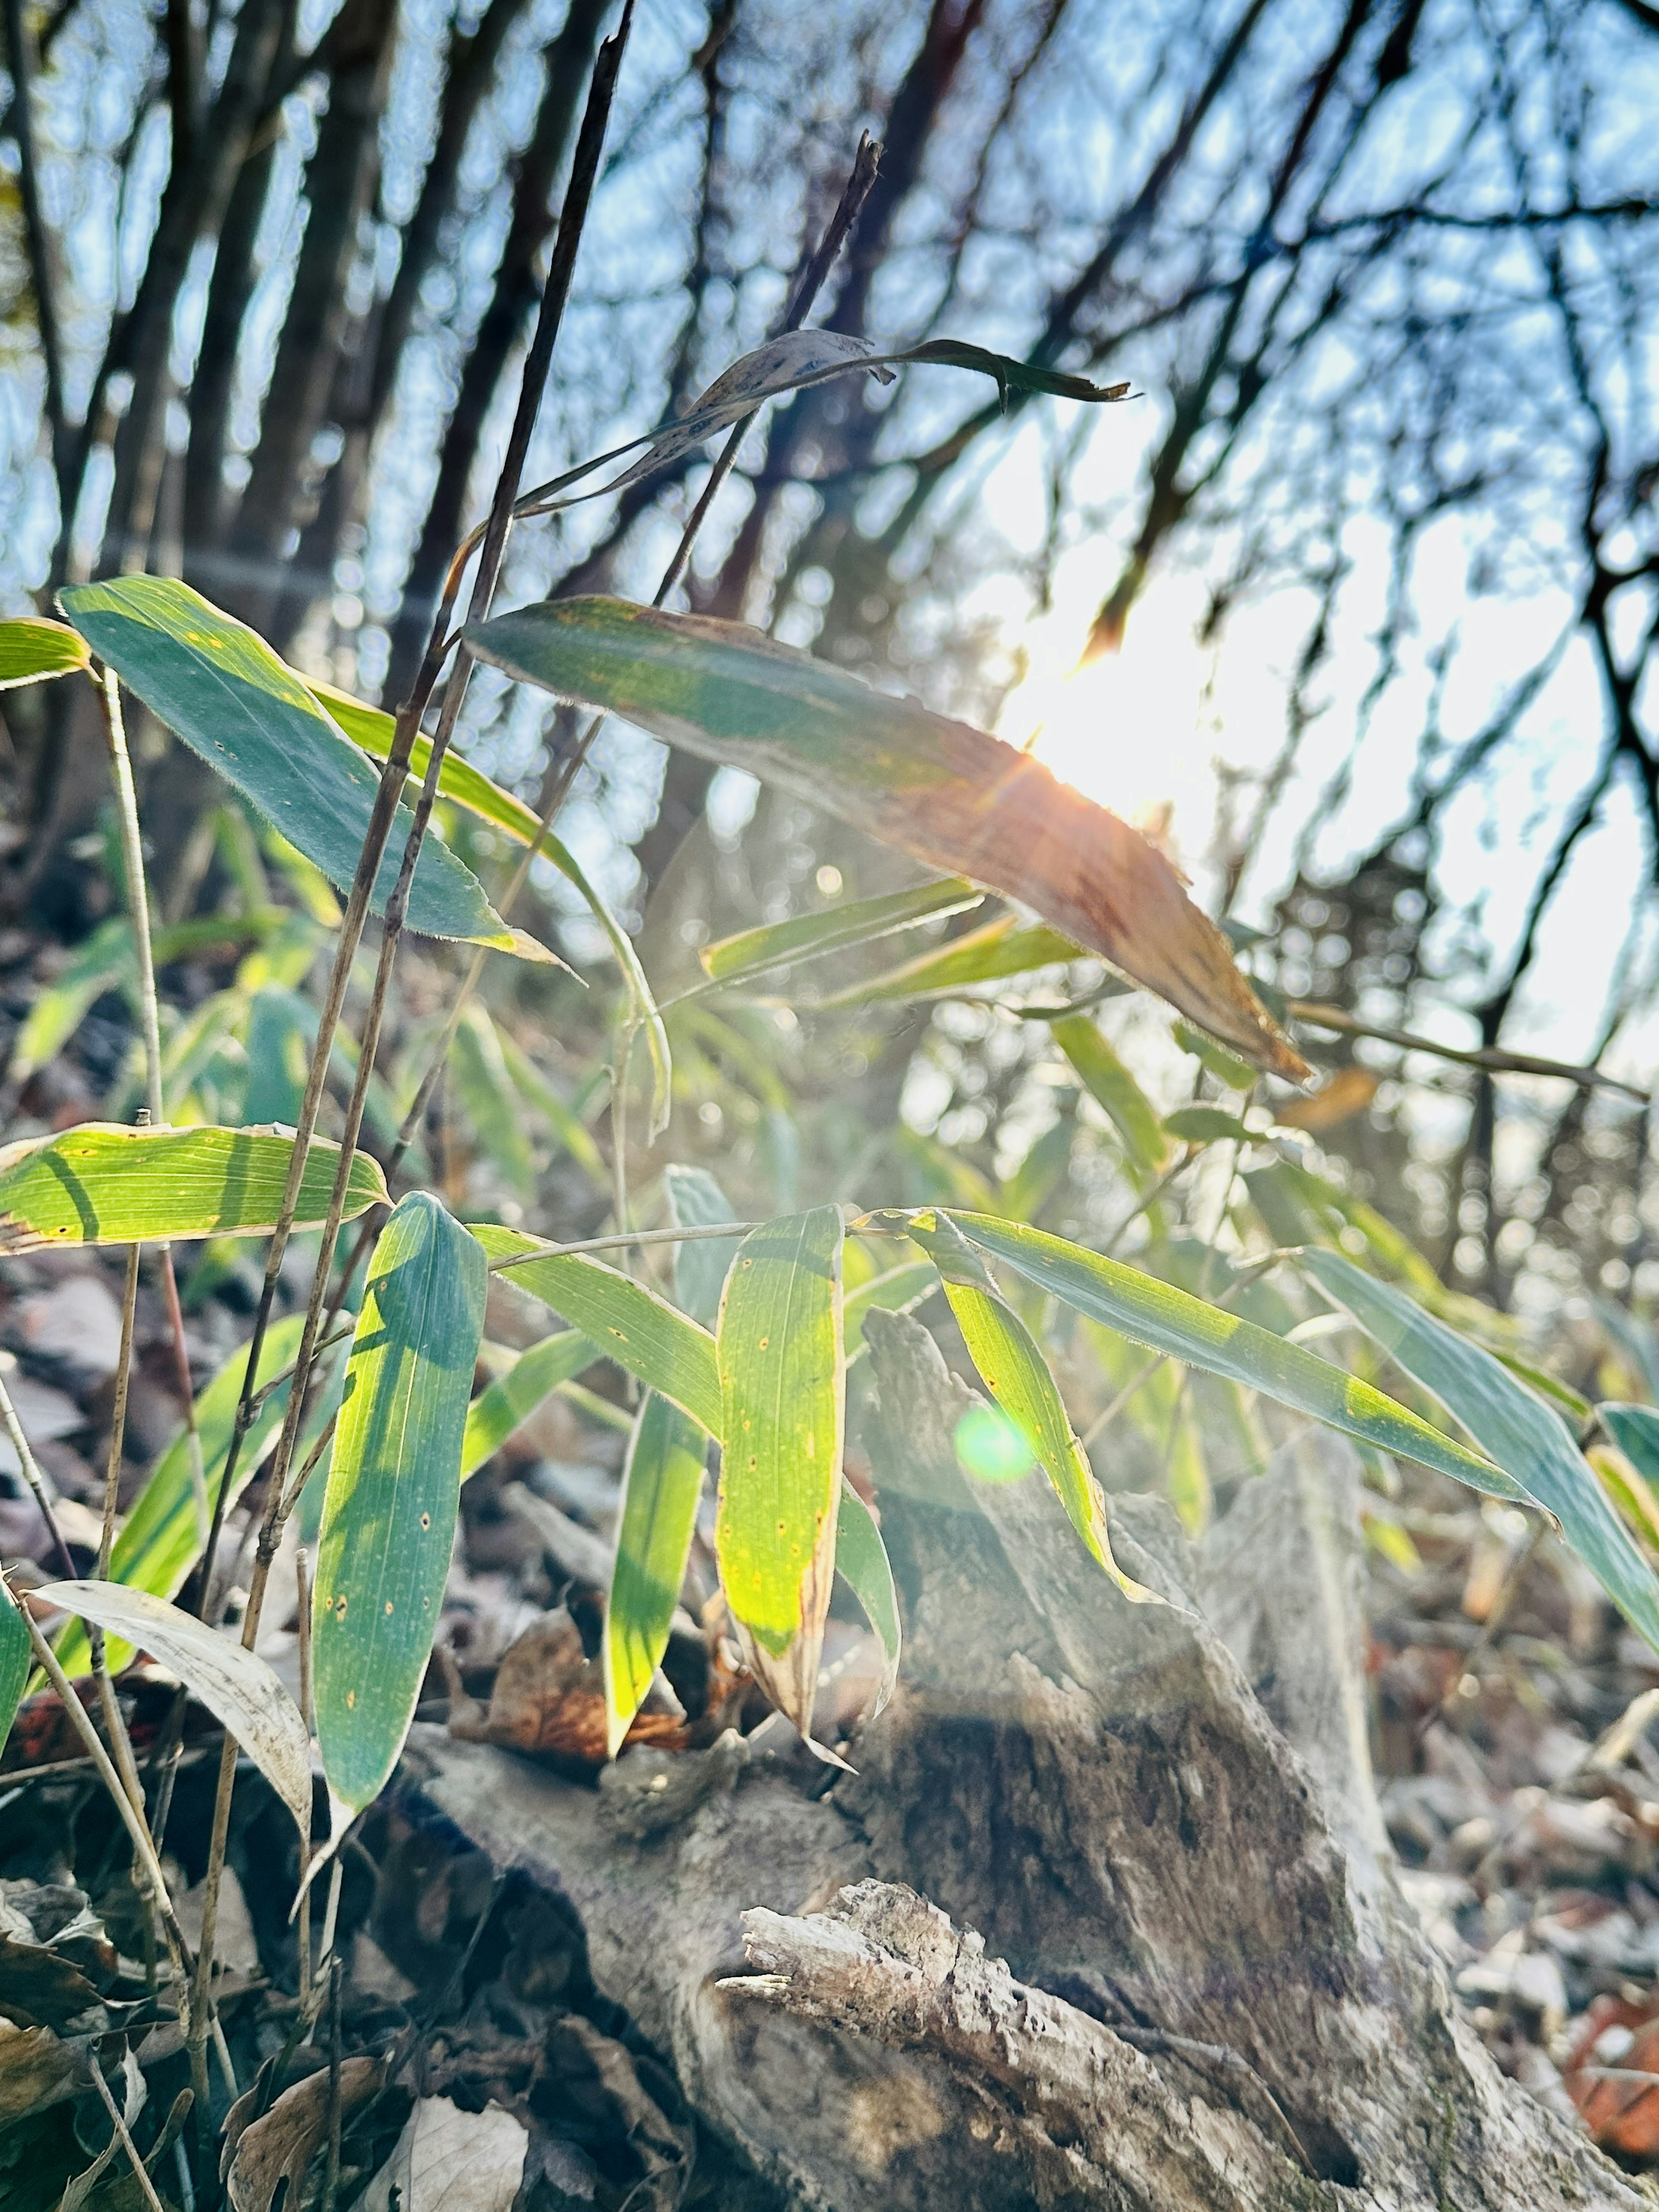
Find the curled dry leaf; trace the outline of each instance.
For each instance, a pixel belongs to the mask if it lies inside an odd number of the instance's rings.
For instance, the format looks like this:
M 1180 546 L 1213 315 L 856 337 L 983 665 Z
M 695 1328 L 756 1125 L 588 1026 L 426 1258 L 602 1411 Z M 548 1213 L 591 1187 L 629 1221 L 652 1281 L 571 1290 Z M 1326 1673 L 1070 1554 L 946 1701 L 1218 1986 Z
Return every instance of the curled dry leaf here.
M 614 711 L 667 742 L 773 782 L 922 862 L 1022 901 L 1077 946 L 1105 957 L 1266 1071 L 1302 1083 L 1310 1073 L 1237 969 L 1226 938 L 1193 902 L 1172 864 L 1130 825 L 1056 778 L 1043 763 L 983 732 L 872 690 L 858 678 L 735 623 L 647 610 L 609 599 L 576 598 L 527 607 L 468 629 L 468 641 L 481 658 L 568 699 Z
M 534 1621 L 509 1647 L 501 1663 L 486 1712 L 462 1708 L 452 1717 L 452 1731 L 465 1740 L 487 1741 L 522 1752 L 550 1753 L 599 1766 L 610 1756 L 603 1673 L 599 1661 L 587 1658 L 578 1627 L 562 1607 Z M 683 1748 L 687 1740 L 686 1720 L 659 1678 L 632 1720 L 627 1740 L 670 1749 Z
M 274 2101 L 262 2118 L 253 2118 L 258 2085 L 239 2100 L 226 2118 L 220 2170 L 234 2212 L 269 2212 L 279 2182 L 288 2183 L 287 2204 L 298 2205 L 307 2168 L 325 2140 L 328 2126 L 329 2076 L 325 2067 L 292 2086 Z M 346 2118 L 380 2087 L 381 2068 L 378 2060 L 362 2055 L 344 2059 L 339 2069 L 339 2100 L 342 2117 Z
M 492 2100 L 481 2113 L 465 2112 L 447 2097 L 422 2098 L 416 2105 L 389 2160 L 370 2183 L 361 2202 L 363 2212 L 510 2212 L 522 2180 L 529 2136 L 522 2123 Z

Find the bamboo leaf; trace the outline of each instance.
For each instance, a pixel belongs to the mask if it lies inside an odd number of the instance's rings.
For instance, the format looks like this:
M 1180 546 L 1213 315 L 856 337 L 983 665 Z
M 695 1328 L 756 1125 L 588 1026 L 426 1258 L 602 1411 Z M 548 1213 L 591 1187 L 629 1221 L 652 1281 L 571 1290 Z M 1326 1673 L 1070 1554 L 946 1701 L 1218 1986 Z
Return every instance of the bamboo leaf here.
M 309 1740 L 299 1711 L 269 1664 L 228 1637 L 150 1594 L 100 1580 L 47 1583 L 38 1594 L 42 1599 L 96 1625 L 149 1654 L 178 1676 L 199 1702 L 216 1717 L 262 1772 L 295 1820 L 304 1842 L 310 1842 L 313 1801 Z
M 497 1034 L 510 1076 L 522 1097 L 547 1123 L 557 1144 L 596 1182 L 606 1181 L 605 1164 L 592 1137 L 574 1110 L 515 1041 L 509 1030 L 500 1030 Z
M 21 1601 L 0 1595 L 0 1751 L 4 1747 L 31 1671 L 33 1645 L 21 1611 Z
M 763 1224 L 746 1237 L 725 1284 L 716 1337 L 724 1410 L 716 1542 L 723 1586 L 733 1614 L 747 1632 L 757 1678 L 769 1696 L 809 1740 L 823 1628 L 832 1586 L 844 1420 L 845 1372 L 842 1326 L 842 1218 L 836 1207 L 825 1206 Z
M 866 981 L 852 983 L 816 1001 L 817 1007 L 830 1011 L 848 1006 L 943 996 L 1083 957 L 1079 946 L 1044 925 L 1024 925 L 1013 915 L 1005 915 L 961 937 L 922 952 Z
M 156 1129 L 88 1122 L 53 1137 L 30 1139 L 0 1149 L 0 1252 L 23 1252 L 51 1246 L 108 1244 L 264 1233 L 275 1224 L 289 1168 L 295 1139 L 281 1130 L 213 1127 Z M 314 1138 L 307 1158 L 295 1226 L 313 1226 L 325 1214 L 340 1151 L 332 1142 Z M 374 1160 L 359 1152 L 352 1160 L 343 1217 L 349 1220 L 388 1197 L 381 1170 Z
M 1161 1171 L 1169 1156 L 1169 1144 L 1155 1112 L 1135 1079 L 1095 1023 L 1082 1014 L 1073 1014 L 1051 1023 L 1051 1035 L 1090 1095 L 1110 1118 L 1123 1142 L 1131 1167 L 1145 1180 Z
M 586 1255 L 563 1254 L 525 1233 L 480 1223 L 473 1231 L 493 1266 L 510 1259 L 520 1261 L 505 1271 L 503 1279 L 538 1298 L 588 1335 L 599 1351 L 677 1405 L 714 1435 L 722 1431 L 721 1392 L 713 1336 L 647 1286 Z
M 1571 1547 L 1632 1626 L 1659 1650 L 1659 1580 L 1624 1525 L 1560 1416 L 1514 1377 L 1498 1359 L 1420 1309 L 1406 1293 L 1367 1274 L 1336 1253 L 1310 1247 L 1301 1255 L 1299 1266 L 1329 1300 L 1352 1317 L 1388 1355 L 1443 1404 L 1481 1448 L 1522 1487 L 1524 1497 L 1554 1516 Z
M 908 1312 L 931 1297 L 939 1285 L 938 1272 L 930 1260 L 906 1261 L 874 1277 L 843 1295 L 843 1338 L 849 1364 L 865 1350 L 864 1324 L 871 1311 Z
M 1238 1117 L 1216 1107 L 1194 1105 L 1176 1109 L 1163 1119 L 1163 1130 L 1184 1143 L 1200 1146 L 1223 1141 L 1248 1142 L 1249 1133 Z
M 617 1753 L 667 1647 L 672 1620 L 684 1581 L 705 1472 L 706 1440 L 704 1429 L 656 1392 L 647 1392 L 635 1422 L 624 1469 L 617 1553 L 602 1637 L 601 1656 L 607 1707 L 607 1743 L 611 1757 Z
M 1176 1023 L 1173 1033 L 1176 1042 L 1183 1050 L 1197 1057 L 1204 1067 L 1228 1089 L 1249 1092 L 1256 1082 L 1255 1068 L 1232 1055 L 1185 1023 Z
M 667 741 L 773 781 L 926 864 L 1020 899 L 1069 941 L 1111 961 L 1256 1064 L 1299 1082 L 1310 1073 L 1236 968 L 1227 940 L 1190 900 L 1169 860 L 1122 821 L 1056 780 L 1042 763 L 990 736 L 870 689 L 857 678 L 735 623 L 651 611 L 607 599 L 574 598 L 536 605 L 468 628 L 472 649 L 513 676 L 618 714 Z
M 350 886 L 373 811 L 377 778 L 312 694 L 254 633 L 173 579 L 132 576 L 67 588 L 59 602 L 93 649 L 153 711 L 340 890 Z M 468 870 L 434 838 L 424 842 L 410 891 L 408 927 L 423 934 L 481 943 L 544 959 L 552 957 L 505 926 Z M 403 809 L 393 827 L 370 904 L 380 914 L 397 876 L 411 817 Z
M 90 657 L 84 641 L 73 629 L 52 620 L 28 617 L 0 621 L 0 692 L 89 668 Z
M 824 911 L 747 930 L 702 948 L 698 957 L 710 980 L 724 983 L 746 982 L 787 966 L 877 940 L 929 919 L 943 918 L 979 905 L 984 895 L 961 878 L 947 878 L 894 894 L 855 902 Z
M 477 1471 L 556 1389 L 574 1379 L 601 1356 L 593 1343 L 580 1331 L 568 1329 L 524 1349 L 504 1374 L 497 1376 L 468 1407 L 461 1453 L 460 1474 L 463 1482 Z
M 1083 1448 L 1074 1434 L 1060 1392 L 1040 1347 L 1019 1317 L 999 1294 L 982 1262 L 946 1215 L 931 1230 L 918 1222 L 911 1231 L 937 1266 L 969 1355 L 994 1401 L 1014 1426 L 1047 1474 L 1074 1528 L 1091 1553 L 1131 1600 L 1147 1601 L 1153 1595 L 1121 1571 L 1111 1553 L 1104 1498 Z
M 488 1273 L 480 1246 L 434 1199 L 418 1192 L 400 1200 L 375 1245 L 352 1348 L 323 1510 L 313 1608 L 314 1693 L 319 1745 L 331 1791 L 356 1810 L 371 1802 L 391 1774 L 405 1739 L 429 1656 L 452 1553 L 471 1379 L 482 1335 Z
M 1595 1409 L 1609 1437 L 1647 1484 L 1659 1491 L 1659 1412 L 1650 1407 L 1631 1404 L 1603 1403 Z
M 853 1591 L 884 1651 L 884 1669 L 869 1715 L 872 1719 L 888 1704 L 896 1682 L 902 1655 L 902 1624 L 897 1594 L 888 1555 L 875 1518 L 867 1505 L 843 1474 L 836 1531 L 835 1568 Z
M 454 1038 L 451 1064 L 457 1091 L 483 1153 L 520 1198 L 528 1198 L 534 1191 L 535 1172 L 528 1139 L 495 1024 L 475 998 L 465 1006 Z
M 1225 1311 L 1162 1281 L 1047 1232 L 984 1215 L 952 1212 L 951 1218 L 971 1243 L 1089 1317 L 1148 1347 L 1262 1393 L 1358 1439 L 1437 1470 L 1498 1498 L 1528 1503 L 1523 1487 L 1492 1460 L 1445 1435 L 1382 1392 L 1243 1317 Z
M 682 1310 L 706 1328 L 716 1320 L 723 1285 L 741 1239 L 690 1239 L 677 1247 L 674 1263 L 674 1296 Z M 684 1228 L 719 1225 L 737 1218 L 728 1199 L 715 1179 L 703 1169 L 672 1163 L 665 1170 L 665 1188 L 673 1226 Z
M 181 1426 L 147 1479 L 114 1540 L 109 1579 L 162 1599 L 175 1598 L 201 1551 L 201 1533 L 188 1431 Z M 194 1411 L 205 1480 L 207 1511 L 211 1514 L 222 1476 L 247 1364 L 247 1346 L 233 1353 L 195 1401 Z M 263 1398 L 241 1448 L 229 1508 L 273 1449 L 287 1402 L 289 1384 L 283 1380 Z M 273 1322 L 262 1346 L 257 1386 L 268 1387 L 292 1364 L 303 1329 L 303 1316 L 295 1314 Z M 71 1680 L 90 1670 L 90 1646 L 77 1620 L 68 1625 L 54 1647 L 60 1664 Z M 112 1641 L 106 1651 L 112 1672 L 118 1672 L 131 1659 L 130 1646 Z

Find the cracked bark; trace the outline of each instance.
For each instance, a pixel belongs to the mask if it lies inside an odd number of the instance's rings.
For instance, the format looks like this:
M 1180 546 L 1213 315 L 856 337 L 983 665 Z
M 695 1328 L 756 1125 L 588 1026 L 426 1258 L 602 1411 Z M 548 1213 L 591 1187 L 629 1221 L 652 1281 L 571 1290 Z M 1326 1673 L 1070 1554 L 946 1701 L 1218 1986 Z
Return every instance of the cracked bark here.
M 585 1925 L 595 1978 L 673 2061 L 690 2100 L 787 2203 L 841 2208 L 1095 2206 L 1173 2212 L 1364 2206 L 1378 2212 L 1632 2210 L 1651 2198 L 1498 2071 L 1455 2012 L 1444 1974 L 1395 1886 L 1365 1752 L 1354 1468 L 1345 1447 L 1321 1436 L 1287 1443 L 1194 1558 L 1158 1501 L 1117 1499 L 1113 1540 L 1124 1565 L 1170 1602 L 1131 1608 L 1091 1568 L 1046 1486 L 967 1490 L 951 1441 L 969 1396 L 916 1322 L 877 1315 L 868 1325 L 878 1404 L 862 1423 L 905 1612 L 908 1646 L 899 1694 L 856 1746 L 857 1777 L 836 1777 L 729 1737 L 702 1755 L 631 1753 L 589 1790 L 498 1752 L 417 1729 L 407 1765 L 409 1802 L 565 1894 Z

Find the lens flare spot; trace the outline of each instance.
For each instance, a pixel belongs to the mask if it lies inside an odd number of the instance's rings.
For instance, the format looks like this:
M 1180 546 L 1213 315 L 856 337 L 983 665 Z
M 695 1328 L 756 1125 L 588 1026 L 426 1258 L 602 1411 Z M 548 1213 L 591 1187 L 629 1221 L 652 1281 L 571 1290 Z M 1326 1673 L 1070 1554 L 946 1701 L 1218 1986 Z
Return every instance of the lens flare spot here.
M 957 1422 L 953 1437 L 958 1462 L 969 1477 L 987 1483 L 1005 1484 L 1022 1480 L 1036 1464 L 1030 1444 L 1012 1420 L 998 1407 L 984 1405 L 970 1407 Z

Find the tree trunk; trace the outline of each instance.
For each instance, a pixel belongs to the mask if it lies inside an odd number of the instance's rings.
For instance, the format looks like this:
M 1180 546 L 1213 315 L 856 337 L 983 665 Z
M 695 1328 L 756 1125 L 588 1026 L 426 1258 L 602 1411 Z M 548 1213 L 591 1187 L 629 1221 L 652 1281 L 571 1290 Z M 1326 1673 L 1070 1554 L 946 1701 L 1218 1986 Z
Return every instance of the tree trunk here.
M 596 1981 L 673 2060 L 689 2099 L 789 2202 L 841 2209 L 1102 2207 L 1124 2212 L 1236 2212 L 1364 2206 L 1382 2212 L 1550 2212 L 1553 2207 L 1637 2208 L 1652 2198 L 1498 2070 L 1454 2009 L 1444 1973 L 1395 1887 L 1367 1758 L 1355 1468 L 1346 1447 L 1319 1435 L 1286 1445 L 1194 1557 L 1161 1501 L 1117 1499 L 1113 1538 L 1120 1562 L 1168 1602 L 1130 1607 L 1087 1560 L 1046 1485 L 969 1488 L 957 1469 L 952 1432 L 970 1397 L 918 1323 L 878 1314 L 866 1322 L 876 1395 L 860 1420 L 905 1614 L 907 1644 L 898 1694 L 859 1740 L 852 1777 L 729 1736 L 700 1755 L 632 1751 L 590 1790 L 499 1752 L 416 1729 L 410 1799 L 567 1896 L 585 1925 Z

